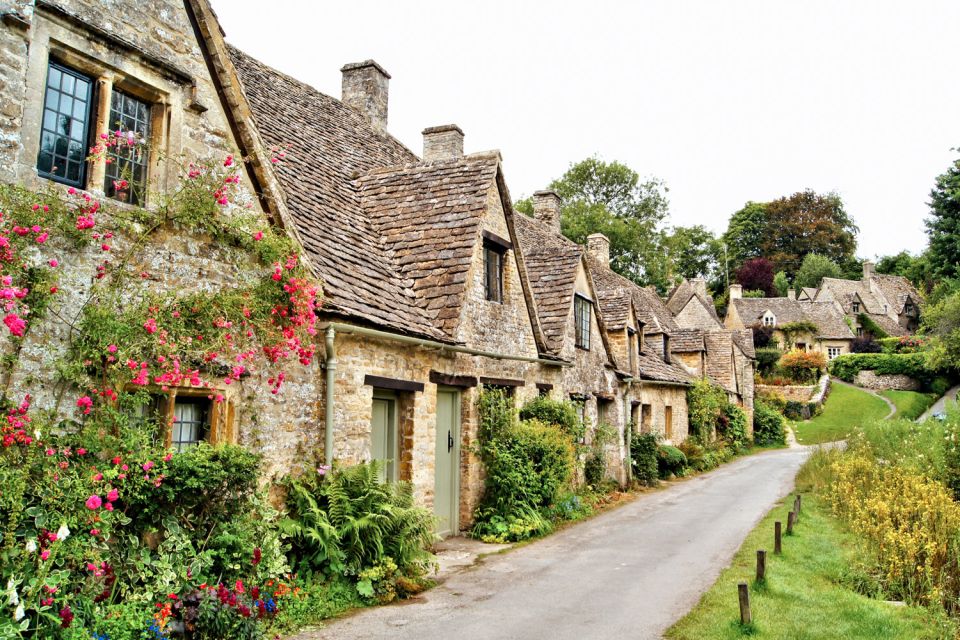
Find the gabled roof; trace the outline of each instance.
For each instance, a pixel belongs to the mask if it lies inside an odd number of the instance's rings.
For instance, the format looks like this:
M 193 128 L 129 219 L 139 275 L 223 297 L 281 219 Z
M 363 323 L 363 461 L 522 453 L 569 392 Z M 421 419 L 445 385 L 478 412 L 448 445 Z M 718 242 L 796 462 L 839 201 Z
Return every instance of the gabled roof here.
M 812 287 L 803 287 L 798 294 L 798 299 L 802 300 L 807 299 L 812 301 L 816 299 L 818 291 L 818 288 Z
M 732 329 L 734 342 L 740 349 L 743 354 L 750 359 L 754 359 L 756 355 L 753 337 L 753 333 L 752 329 L 737 329 L 733 331 Z
M 897 315 L 901 314 L 907 301 L 912 300 L 914 304 L 919 304 L 922 300 L 917 290 L 908 279 L 902 276 L 882 274 L 872 274 L 870 281 L 880 292 L 890 306 L 890 310 Z
M 714 301 L 707 291 L 705 281 L 697 279 L 693 281 L 685 279 L 671 291 L 666 302 L 666 306 L 675 316 L 681 313 L 693 299 L 700 304 L 716 322 L 718 327 L 723 325 L 716 312 Z
M 878 299 L 871 290 L 867 282 L 860 280 L 850 280 L 834 278 L 822 278 L 820 290 L 830 292 L 835 300 L 840 303 L 845 311 L 850 309 L 853 302 L 860 302 L 863 306 L 861 311 L 872 314 L 881 314 L 885 313 L 883 306 L 884 302 Z
M 647 287 L 637 287 L 634 291 L 634 300 L 639 318 L 644 324 L 644 334 L 664 333 L 669 334 L 680 330 L 673 316 L 656 291 L 651 285 Z
M 523 214 L 514 217 L 515 227 L 534 298 L 538 316 L 548 351 L 559 355 L 566 333 L 570 310 L 575 289 L 577 270 L 584 253 L 584 248 L 555 232 L 543 223 Z
M 609 295 L 622 296 L 629 293 L 638 320 L 643 326 L 643 334 L 670 333 L 679 329 L 670 312 L 652 287 L 643 287 L 615 272 L 607 264 L 602 264 L 590 255 L 586 256 L 598 293 L 613 292 Z M 624 305 L 626 300 L 621 299 L 616 303 L 621 306 L 614 313 L 615 319 L 611 320 L 610 329 L 619 328 L 615 323 L 626 318 Z
M 799 301 L 781 297 L 776 298 L 740 298 L 729 301 L 746 327 L 761 323 L 761 319 L 767 311 L 773 312 L 778 326 L 789 323 L 808 321 L 816 325 L 819 331 L 818 337 L 829 339 L 854 339 L 854 335 L 845 321 L 842 313 L 838 310 L 833 302 L 821 302 Z
M 738 393 L 734 359 L 733 355 L 734 341 L 733 332 L 726 330 L 705 330 L 703 336 L 706 348 L 705 367 L 705 374 L 709 379 L 729 392 Z
M 674 353 L 684 353 L 699 352 L 705 349 L 702 329 L 681 329 L 671 334 L 670 343 L 670 351 Z
M 410 164 L 400 167 L 372 171 L 355 181 L 363 212 L 372 225 L 404 284 L 410 287 L 426 317 L 449 337 L 453 337 L 460 316 L 467 277 L 481 222 L 487 206 L 487 197 L 494 184 L 498 166 L 498 158 L 489 154 L 439 162 Z

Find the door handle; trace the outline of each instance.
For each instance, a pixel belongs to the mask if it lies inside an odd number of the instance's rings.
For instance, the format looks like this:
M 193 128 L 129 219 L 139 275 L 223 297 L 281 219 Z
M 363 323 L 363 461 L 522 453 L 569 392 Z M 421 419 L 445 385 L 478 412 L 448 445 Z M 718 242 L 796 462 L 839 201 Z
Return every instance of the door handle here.
M 448 447 L 448 453 L 450 453 L 451 452 L 454 445 L 454 441 L 452 435 L 452 431 L 448 431 L 448 437 L 447 441 Z

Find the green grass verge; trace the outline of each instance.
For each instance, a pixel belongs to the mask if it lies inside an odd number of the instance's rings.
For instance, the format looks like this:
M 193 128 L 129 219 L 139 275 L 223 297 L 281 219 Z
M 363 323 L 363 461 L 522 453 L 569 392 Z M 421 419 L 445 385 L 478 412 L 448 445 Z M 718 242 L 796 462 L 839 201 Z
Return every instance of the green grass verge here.
M 834 384 L 824 406 L 823 413 L 808 421 L 793 423 L 798 442 L 802 444 L 815 444 L 845 439 L 855 426 L 870 421 L 884 418 L 889 412 L 889 408 L 883 400 L 871 394 L 854 387 L 838 384 Z
M 828 508 L 812 494 L 804 494 L 801 519 L 793 536 L 784 536 L 782 556 L 773 556 L 774 520 L 785 521 L 793 496 L 779 503 L 749 535 L 733 561 L 692 611 L 667 631 L 666 637 L 675 640 L 704 640 L 737 639 L 747 636 L 764 639 L 817 640 L 857 639 L 870 640 L 938 640 L 952 637 L 951 632 L 926 609 L 893 605 L 861 595 L 842 583 L 854 558 L 856 542 L 829 513 Z M 740 626 L 736 584 L 742 581 L 749 582 L 753 625 L 747 628 Z M 763 585 L 754 584 L 757 549 L 767 549 L 767 579 Z
M 938 398 L 937 394 L 909 391 L 889 390 L 879 392 L 884 396 L 893 402 L 897 408 L 897 412 L 892 418 L 910 420 L 915 420 L 921 416 Z

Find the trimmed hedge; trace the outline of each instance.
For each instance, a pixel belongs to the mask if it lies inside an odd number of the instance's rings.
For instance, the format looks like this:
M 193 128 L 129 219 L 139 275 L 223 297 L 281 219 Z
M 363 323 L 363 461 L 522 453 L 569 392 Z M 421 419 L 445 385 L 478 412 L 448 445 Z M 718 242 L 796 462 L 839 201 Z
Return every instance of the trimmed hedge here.
M 650 486 L 657 486 L 659 478 L 657 454 L 658 450 L 657 435 L 652 433 L 638 433 L 633 436 L 630 447 L 633 476 L 638 483 Z
M 754 429 L 753 437 L 756 445 L 783 445 L 786 441 L 785 423 L 784 416 L 778 411 L 759 399 L 755 401 L 753 421 Z
M 852 382 L 860 370 L 872 370 L 879 375 L 905 375 L 926 383 L 932 379 L 932 373 L 926 366 L 924 354 L 920 353 L 903 353 L 897 354 L 885 353 L 871 354 L 845 354 L 837 357 L 829 363 L 829 373 L 845 381 Z
M 757 371 L 763 376 L 770 375 L 783 354 L 781 350 L 775 347 L 764 347 L 755 349 L 757 365 Z
M 676 447 L 669 445 L 659 445 L 657 452 L 657 458 L 658 474 L 661 479 L 667 479 L 671 476 L 681 477 L 685 475 L 687 464 L 687 458 L 683 451 Z

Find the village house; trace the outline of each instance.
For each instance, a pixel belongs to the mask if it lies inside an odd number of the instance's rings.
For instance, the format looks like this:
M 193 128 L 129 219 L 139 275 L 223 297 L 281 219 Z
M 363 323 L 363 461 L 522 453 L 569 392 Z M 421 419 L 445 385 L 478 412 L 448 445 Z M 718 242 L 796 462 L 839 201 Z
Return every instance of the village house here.
M 828 361 L 849 352 L 855 336 L 838 306 L 833 302 L 797 301 L 794 296 L 771 298 L 743 298 L 741 285 L 731 285 L 729 302 L 725 323 L 726 328 L 737 330 L 750 329 L 754 327 L 764 327 L 772 330 L 772 338 L 780 349 L 822 352 Z
M 835 302 L 852 326 L 857 336 L 884 333 L 889 336 L 904 336 L 913 334 L 919 327 L 922 298 L 912 283 L 903 276 L 879 274 L 875 273 L 875 264 L 866 260 L 863 264 L 863 276 L 861 280 L 849 280 L 833 278 L 823 278 L 819 288 L 812 292 L 805 291 L 803 296 L 817 302 Z
M 666 305 L 675 318 L 677 325 L 682 328 L 711 329 L 718 329 L 724 326 L 717 314 L 713 298 L 708 291 L 706 281 L 700 277 L 695 279 L 685 279 L 672 289 L 666 300 Z
M 152 389 L 168 426 L 168 443 L 179 449 L 204 441 L 241 443 L 263 455 L 265 473 L 279 476 L 317 459 L 347 463 L 383 459 L 385 479 L 410 481 L 417 501 L 435 510 L 442 535 L 467 529 L 483 489 L 483 469 L 476 454 L 478 394 L 483 387 L 503 389 L 518 406 L 540 395 L 576 402 L 589 425 L 609 424 L 618 436 L 607 448 L 608 473 L 619 482 L 627 482 L 631 428 L 658 433 L 675 445 L 687 438 L 686 389 L 695 377 L 707 376 L 752 409 L 750 349 L 742 338 L 719 327 L 700 336 L 702 367 L 684 367 L 687 352 L 673 349 L 670 335 L 682 329 L 655 291 L 635 285 L 610 270 L 607 238 L 592 235 L 587 249 L 560 235 L 558 195 L 538 191 L 533 219 L 514 212 L 498 152 L 464 153 L 464 134 L 455 124 L 426 128 L 420 156 L 388 134 L 389 73 L 372 60 L 344 65 L 339 100 L 272 69 L 227 44 L 207 0 L 154 3 L 133 14 L 78 0 L 21 2 L 4 14 L 0 44 L 8 57 L 0 72 L 5 89 L 0 106 L 0 180 L 38 190 L 78 190 L 123 206 L 156 207 L 179 180 L 182 161 L 246 157 L 241 183 L 253 197 L 237 204 L 296 241 L 305 250 L 302 259 L 324 284 L 316 365 L 292 371 L 279 395 L 264 371 L 211 389 L 182 384 Z M 169 225 L 133 257 L 144 287 L 157 292 L 212 291 L 258 278 L 265 269 L 204 233 Z M 53 373 L 74 332 L 54 314 L 37 323 L 16 350 L 16 366 L 6 374 L 7 395 L 31 391 L 38 406 L 69 414 L 62 381 Z M 149 143 L 130 176 L 137 189 L 121 190 L 111 164 L 86 160 L 89 146 L 102 132 L 131 129 Z M 65 256 L 56 308 L 82 308 L 102 256 L 91 246 Z M 114 245 L 129 248 L 134 240 L 118 232 Z

